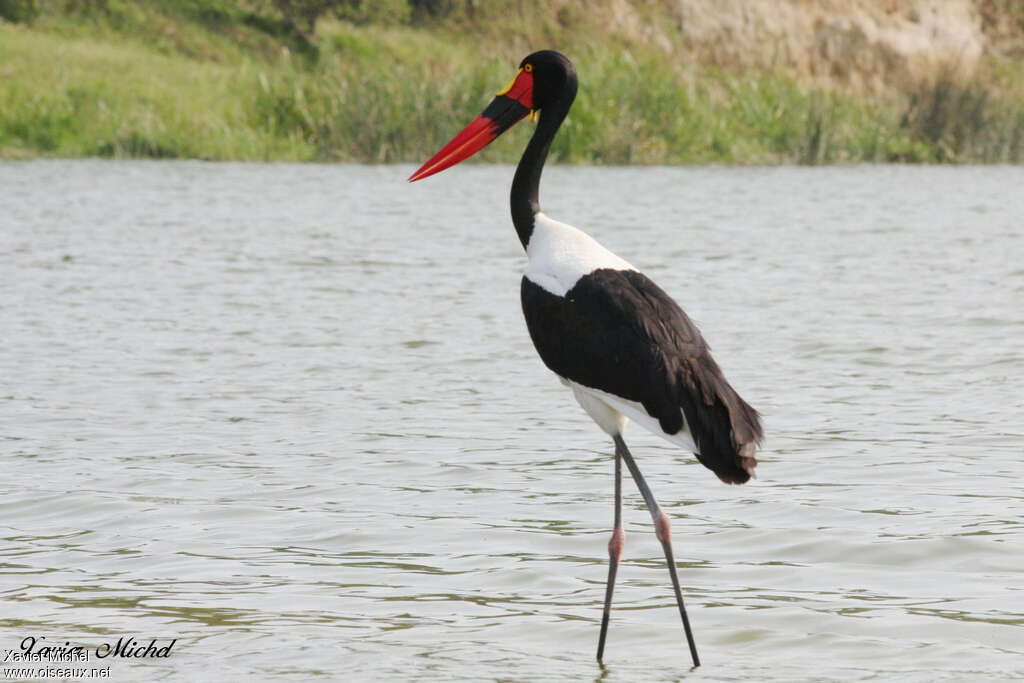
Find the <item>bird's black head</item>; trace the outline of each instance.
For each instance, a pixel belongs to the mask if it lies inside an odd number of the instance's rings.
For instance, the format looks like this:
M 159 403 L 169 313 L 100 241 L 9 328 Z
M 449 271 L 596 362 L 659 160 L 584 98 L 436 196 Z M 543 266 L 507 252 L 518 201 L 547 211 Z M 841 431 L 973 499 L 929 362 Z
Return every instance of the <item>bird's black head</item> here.
M 532 102 L 534 110 L 541 110 L 566 95 L 574 96 L 577 88 L 577 77 L 575 68 L 568 58 L 556 51 L 550 50 L 542 50 L 531 54 L 522 60 L 519 68 L 524 71 L 529 71 L 533 73 L 532 92 Z

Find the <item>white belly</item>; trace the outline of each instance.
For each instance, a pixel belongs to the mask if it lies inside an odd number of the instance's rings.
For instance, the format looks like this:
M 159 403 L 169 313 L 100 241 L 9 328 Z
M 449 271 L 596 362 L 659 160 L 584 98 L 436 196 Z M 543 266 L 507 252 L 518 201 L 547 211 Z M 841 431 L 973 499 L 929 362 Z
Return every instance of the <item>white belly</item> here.
M 649 415 L 640 403 L 627 400 L 600 390 L 584 386 L 570 380 L 561 380 L 570 387 L 579 403 L 600 428 L 611 436 L 621 435 L 627 420 L 631 420 L 647 430 L 688 451 L 696 453 L 697 449 L 684 418 L 684 428 L 675 434 L 667 434 L 661 428 L 659 421 Z

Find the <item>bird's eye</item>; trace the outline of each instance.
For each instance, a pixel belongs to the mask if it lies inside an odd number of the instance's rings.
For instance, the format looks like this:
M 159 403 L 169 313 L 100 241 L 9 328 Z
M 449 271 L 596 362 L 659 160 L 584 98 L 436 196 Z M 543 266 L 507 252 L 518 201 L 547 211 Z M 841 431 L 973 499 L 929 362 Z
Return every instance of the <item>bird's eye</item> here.
M 531 73 L 533 70 L 533 65 L 531 64 L 528 64 L 524 65 L 523 70 L 528 73 Z

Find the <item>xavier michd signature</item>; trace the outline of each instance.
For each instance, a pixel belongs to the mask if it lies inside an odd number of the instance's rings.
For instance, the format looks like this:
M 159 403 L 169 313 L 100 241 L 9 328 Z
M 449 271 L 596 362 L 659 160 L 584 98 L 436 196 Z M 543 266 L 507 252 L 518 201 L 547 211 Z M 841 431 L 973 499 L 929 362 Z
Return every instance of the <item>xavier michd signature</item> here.
M 78 645 L 72 646 L 68 640 L 61 644 L 49 644 L 45 636 L 28 636 L 22 639 L 19 651 L 7 649 L 4 653 L 4 661 L 88 661 L 92 652 L 84 646 Z M 102 659 L 109 657 L 132 658 L 168 658 L 178 639 L 173 639 L 162 645 L 158 645 L 158 639 L 153 638 L 147 643 L 138 640 L 134 637 L 122 636 L 115 642 L 106 642 L 96 646 L 94 653 L 97 658 Z

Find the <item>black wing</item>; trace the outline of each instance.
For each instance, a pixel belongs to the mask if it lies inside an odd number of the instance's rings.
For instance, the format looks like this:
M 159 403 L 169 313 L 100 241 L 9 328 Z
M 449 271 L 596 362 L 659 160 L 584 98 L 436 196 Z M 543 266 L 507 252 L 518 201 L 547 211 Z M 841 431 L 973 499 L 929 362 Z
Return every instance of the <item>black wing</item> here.
M 697 458 L 727 483 L 745 483 L 757 465 L 753 454 L 763 435 L 758 415 L 729 385 L 696 326 L 673 299 L 647 277 L 636 271 L 599 269 L 581 278 L 564 296 L 554 295 L 524 277 L 521 290 L 523 308 L 529 333 L 544 363 L 556 374 L 576 382 L 642 404 L 648 414 L 657 419 L 666 434 L 677 434 L 687 423 L 698 450 Z

